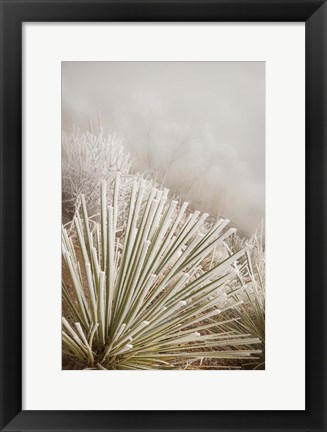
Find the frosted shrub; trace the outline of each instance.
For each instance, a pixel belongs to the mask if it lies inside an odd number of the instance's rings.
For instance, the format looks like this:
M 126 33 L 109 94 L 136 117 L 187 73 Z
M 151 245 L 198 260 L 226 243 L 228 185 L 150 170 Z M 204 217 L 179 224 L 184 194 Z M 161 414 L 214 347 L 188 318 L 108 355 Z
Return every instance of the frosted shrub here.
M 122 140 L 113 135 L 104 136 L 102 130 L 96 136 L 89 132 L 82 133 L 75 127 L 71 133 L 63 133 L 62 138 L 62 178 L 63 210 L 64 214 L 73 213 L 80 204 L 79 199 L 80 195 L 84 194 L 88 209 L 91 214 L 95 213 L 98 206 L 99 188 L 99 179 L 107 180 L 109 193 L 112 189 L 109 187 L 113 185 L 116 174 L 119 173 L 122 179 L 122 183 L 128 185 L 133 177 L 131 174 L 132 159 L 129 154 L 125 151 Z M 125 198 L 122 193 L 121 199 Z

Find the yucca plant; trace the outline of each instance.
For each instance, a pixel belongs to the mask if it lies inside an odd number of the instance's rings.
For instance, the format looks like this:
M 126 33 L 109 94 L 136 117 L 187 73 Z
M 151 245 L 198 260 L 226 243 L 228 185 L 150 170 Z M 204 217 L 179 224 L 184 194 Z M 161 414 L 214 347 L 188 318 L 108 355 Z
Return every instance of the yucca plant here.
M 226 318 L 228 311 L 239 308 L 243 301 L 234 299 L 245 289 L 241 287 L 231 291 L 236 275 L 233 265 L 248 251 L 247 245 L 235 253 L 227 255 L 208 270 L 202 265 L 214 249 L 223 247 L 224 241 L 236 231 L 228 226 L 229 220 L 220 219 L 210 230 L 205 228 L 205 221 L 208 215 L 197 212 L 186 214 L 187 202 L 179 206 L 177 201 L 169 199 L 167 189 L 161 190 L 153 188 L 148 195 L 142 179 L 134 180 L 128 204 L 128 213 L 123 230 L 116 229 L 119 216 L 119 176 L 115 183 L 111 199 L 107 205 L 107 185 L 105 181 L 101 182 L 100 205 L 100 219 L 98 223 L 91 221 L 88 214 L 85 195 L 81 195 L 81 208 L 74 218 L 74 228 L 68 232 L 64 227 L 62 232 L 64 317 L 62 330 L 63 354 L 74 362 L 76 368 L 119 369 L 173 369 L 200 368 L 203 360 L 221 361 L 216 367 L 232 367 L 230 362 L 258 357 L 261 351 L 257 349 L 260 339 L 242 331 L 227 328 L 236 318 Z M 216 332 L 209 332 L 214 327 Z

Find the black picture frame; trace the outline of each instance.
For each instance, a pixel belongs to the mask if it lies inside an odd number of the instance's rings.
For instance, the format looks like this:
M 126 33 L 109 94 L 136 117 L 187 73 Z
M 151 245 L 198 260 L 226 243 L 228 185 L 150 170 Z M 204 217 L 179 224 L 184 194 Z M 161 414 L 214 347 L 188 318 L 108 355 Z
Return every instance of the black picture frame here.
M 0 349 L 0 431 L 160 431 L 308 431 L 326 431 L 327 395 L 327 349 L 326 240 L 326 128 L 327 77 L 326 62 L 327 6 L 325 0 L 175 0 L 171 1 L 155 0 L 114 1 L 108 0 L 1 0 L 1 166 L 0 170 L 1 186 L 1 225 L 0 273 L 1 281 L 0 314 L 1 326 Z M 145 411 L 120 411 L 22 411 L 22 162 L 22 22 L 68 22 L 140 21 L 198 21 L 305 22 L 306 76 L 306 191 L 306 334 L 306 385 L 306 411 Z M 291 368 L 296 358 L 285 359 L 285 368 Z

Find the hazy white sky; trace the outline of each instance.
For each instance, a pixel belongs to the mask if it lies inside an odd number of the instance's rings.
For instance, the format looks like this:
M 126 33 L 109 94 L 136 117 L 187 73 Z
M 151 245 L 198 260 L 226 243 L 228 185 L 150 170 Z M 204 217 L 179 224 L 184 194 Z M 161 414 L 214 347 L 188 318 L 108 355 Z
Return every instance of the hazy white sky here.
M 204 210 L 215 212 L 222 211 L 223 215 L 230 218 L 246 233 L 250 233 L 264 216 L 265 156 L 265 62 L 63 62 L 62 67 L 62 125 L 65 130 L 70 129 L 74 123 L 83 130 L 87 130 L 89 118 L 95 127 L 98 111 L 105 131 L 115 131 L 124 138 L 128 150 L 138 158 L 137 169 L 148 169 L 144 160 L 144 147 L 149 151 L 149 141 L 151 141 L 151 151 L 162 166 L 177 145 L 182 155 L 165 172 L 164 180 L 172 190 L 183 177 L 192 187 L 180 188 L 187 196 L 182 198 L 195 201 Z M 199 203 L 204 188 L 205 201 Z

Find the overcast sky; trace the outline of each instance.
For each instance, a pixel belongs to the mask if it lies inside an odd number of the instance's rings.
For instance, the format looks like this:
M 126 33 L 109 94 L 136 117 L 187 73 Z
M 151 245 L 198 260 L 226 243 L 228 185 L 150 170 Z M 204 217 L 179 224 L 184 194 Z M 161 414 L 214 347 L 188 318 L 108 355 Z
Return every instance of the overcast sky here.
M 179 179 L 192 186 L 180 188 L 187 196 L 181 198 L 193 200 L 203 210 L 220 213 L 232 219 L 245 234 L 250 234 L 264 216 L 265 158 L 265 62 L 63 62 L 62 67 L 62 128 L 68 131 L 74 124 L 86 131 L 90 119 L 96 130 L 96 118 L 99 111 L 105 132 L 116 132 L 124 138 L 126 147 L 137 158 L 136 169 L 141 170 L 149 169 L 144 160 L 146 147 L 149 152 L 149 140 L 155 164 L 165 165 L 164 160 L 171 160 L 169 154 L 176 153 L 174 146 L 179 148 L 178 160 L 174 161 L 165 172 L 164 181 L 174 192 Z

